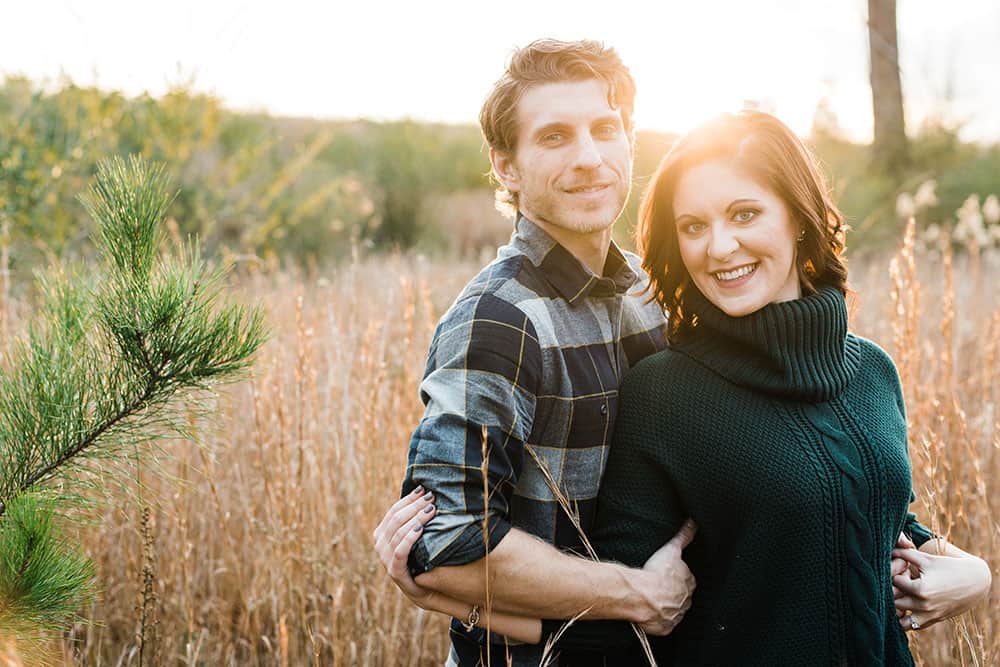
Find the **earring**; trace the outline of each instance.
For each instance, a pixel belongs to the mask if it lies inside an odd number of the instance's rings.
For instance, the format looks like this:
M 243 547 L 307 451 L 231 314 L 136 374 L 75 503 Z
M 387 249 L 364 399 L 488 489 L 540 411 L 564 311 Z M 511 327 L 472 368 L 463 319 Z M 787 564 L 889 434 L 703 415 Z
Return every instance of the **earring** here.
M 806 233 L 805 229 L 801 229 L 799 234 L 796 240 L 797 243 L 802 243 L 805 239 Z

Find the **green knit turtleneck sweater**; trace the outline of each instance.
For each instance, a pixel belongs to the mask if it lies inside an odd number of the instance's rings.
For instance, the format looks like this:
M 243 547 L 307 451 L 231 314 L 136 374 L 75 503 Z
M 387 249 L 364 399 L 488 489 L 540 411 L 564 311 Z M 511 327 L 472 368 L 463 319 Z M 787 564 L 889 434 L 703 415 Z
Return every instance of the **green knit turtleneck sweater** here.
M 770 305 L 746 317 L 730 318 L 692 289 L 689 307 L 697 316 L 697 325 L 687 341 L 644 360 L 629 373 L 622 386 L 616 432 L 600 493 L 597 523 L 592 539 L 601 557 L 639 567 L 674 534 L 689 515 L 698 523 L 698 534 L 683 556 L 698 581 L 691 610 L 668 638 L 651 638 L 660 665 L 913 665 L 906 639 L 896 619 L 890 573 L 891 551 L 901 531 L 912 535 L 919 546 L 930 535 L 906 509 L 912 498 L 903 401 L 898 375 L 890 358 L 876 344 L 848 333 L 845 300 L 838 290 L 826 288 L 809 297 Z M 575 623 L 560 643 L 567 658 L 560 665 L 591 664 L 573 649 L 604 649 L 608 665 L 645 664 L 630 629 L 622 622 Z

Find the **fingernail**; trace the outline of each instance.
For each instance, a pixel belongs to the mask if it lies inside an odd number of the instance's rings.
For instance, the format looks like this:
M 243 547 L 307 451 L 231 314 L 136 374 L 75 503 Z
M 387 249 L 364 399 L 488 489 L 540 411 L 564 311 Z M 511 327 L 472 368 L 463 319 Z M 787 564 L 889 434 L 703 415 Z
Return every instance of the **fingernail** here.
M 424 527 L 420 524 L 414 525 L 413 532 L 420 532 L 423 528 Z
M 433 494 L 432 492 L 428 492 L 423 496 L 423 500 L 430 500 L 433 498 Z
M 432 512 L 435 508 L 436 507 L 432 504 L 433 505 L 428 505 L 424 510 L 423 509 L 424 513 L 428 513 Z
M 418 485 L 415 490 L 411 493 L 414 495 L 419 495 L 424 492 L 423 491 L 423 487 L 422 485 Z

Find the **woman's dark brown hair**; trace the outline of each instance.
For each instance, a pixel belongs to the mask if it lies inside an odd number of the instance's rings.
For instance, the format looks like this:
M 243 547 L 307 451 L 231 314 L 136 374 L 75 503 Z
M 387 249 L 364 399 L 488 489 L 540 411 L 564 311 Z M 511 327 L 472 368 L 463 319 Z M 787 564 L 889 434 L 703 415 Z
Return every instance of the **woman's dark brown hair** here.
M 804 238 L 797 246 L 796 260 L 798 276 L 804 294 L 811 294 L 820 286 L 829 285 L 847 293 L 847 266 L 843 256 L 846 230 L 842 215 L 833 202 L 818 164 L 808 149 L 788 127 L 772 115 L 756 111 L 745 111 L 715 118 L 680 138 L 663 159 L 641 198 L 636 244 L 643 257 L 643 266 L 650 277 L 649 290 L 668 315 L 670 340 L 675 342 L 691 331 L 691 314 L 684 310 L 684 295 L 690 284 L 689 275 L 681 260 L 673 207 L 676 187 L 682 175 L 693 167 L 707 162 L 722 161 L 740 170 L 778 195 L 786 206 L 792 219 L 804 233 Z

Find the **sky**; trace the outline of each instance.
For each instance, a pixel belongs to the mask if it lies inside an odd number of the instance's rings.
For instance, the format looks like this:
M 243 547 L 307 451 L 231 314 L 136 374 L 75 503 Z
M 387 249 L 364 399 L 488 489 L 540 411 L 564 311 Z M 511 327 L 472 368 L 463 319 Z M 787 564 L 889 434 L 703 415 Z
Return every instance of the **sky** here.
M 480 104 L 514 48 L 541 37 L 598 39 L 617 49 L 632 71 L 638 85 L 635 118 L 638 128 L 682 132 L 715 113 L 739 109 L 750 99 L 803 134 L 808 132 L 817 103 L 825 99 L 849 137 L 864 142 L 872 137 L 865 0 L 576 0 L 570 3 L 535 0 L 351 1 L 174 0 L 170 3 L 135 0 L 0 0 L 0 75 L 22 75 L 54 86 L 65 75 L 78 84 L 156 95 L 185 82 L 221 98 L 229 108 L 325 118 L 412 119 L 475 124 Z M 1000 3 L 996 0 L 951 0 L 898 0 L 898 22 L 904 95 L 910 129 L 928 115 L 962 123 L 964 139 L 1000 142 Z

